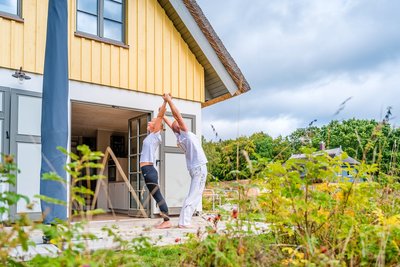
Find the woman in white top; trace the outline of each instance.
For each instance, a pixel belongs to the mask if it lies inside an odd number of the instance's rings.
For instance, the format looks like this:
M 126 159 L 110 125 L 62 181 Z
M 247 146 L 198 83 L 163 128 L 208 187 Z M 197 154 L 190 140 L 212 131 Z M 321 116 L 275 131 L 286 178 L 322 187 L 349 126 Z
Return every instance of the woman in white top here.
M 158 205 L 160 210 L 160 214 L 164 220 L 161 224 L 157 225 L 156 228 L 162 229 L 171 227 L 170 219 L 168 215 L 168 207 L 164 198 L 161 192 L 158 182 L 158 175 L 157 171 L 154 167 L 155 157 L 155 153 L 158 147 L 162 141 L 160 132 L 162 129 L 162 122 L 166 109 L 166 104 L 165 100 L 163 104 L 160 108 L 157 117 L 148 122 L 147 130 L 149 133 L 145 139 L 144 138 L 140 159 L 140 165 L 141 171 L 148 189 Z

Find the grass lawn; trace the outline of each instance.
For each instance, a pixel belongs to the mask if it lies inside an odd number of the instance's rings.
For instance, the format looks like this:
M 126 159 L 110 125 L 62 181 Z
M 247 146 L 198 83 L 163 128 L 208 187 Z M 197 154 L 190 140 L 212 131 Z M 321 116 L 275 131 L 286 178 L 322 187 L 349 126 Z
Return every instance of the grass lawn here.
M 182 254 L 182 245 L 173 245 L 175 246 L 158 247 L 148 248 L 137 251 L 138 261 L 139 266 L 181 266 L 180 262 L 181 262 L 180 258 Z

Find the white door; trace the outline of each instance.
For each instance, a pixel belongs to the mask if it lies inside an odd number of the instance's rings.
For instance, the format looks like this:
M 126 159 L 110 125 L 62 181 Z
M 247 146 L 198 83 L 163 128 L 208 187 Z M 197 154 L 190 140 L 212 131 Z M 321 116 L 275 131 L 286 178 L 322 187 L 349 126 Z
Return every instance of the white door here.
M 40 138 L 41 132 L 41 107 L 42 101 L 41 94 L 19 90 L 11 90 L 11 97 L 10 135 L 10 154 L 15 155 L 15 161 L 20 171 L 17 175 L 17 182 L 16 187 L 11 189 L 22 195 L 28 196 L 31 201 L 37 201 L 32 209 L 27 209 L 25 201 L 20 201 L 14 211 L 14 215 L 20 213 L 25 212 L 29 214 L 32 219 L 41 219 L 41 212 L 40 203 L 34 196 L 40 194 L 40 178 L 41 156 L 41 142 Z
M 168 205 L 170 214 L 179 214 L 183 204 L 183 202 L 189 191 L 191 179 L 186 164 L 185 156 L 182 150 L 177 146 L 176 137 L 172 130 L 167 125 L 163 140 L 161 151 L 161 162 L 160 171 L 161 175 L 160 184 L 162 191 Z M 182 114 L 182 116 L 189 130 L 195 133 L 195 116 Z M 174 119 L 171 114 L 167 114 L 168 120 L 173 121 Z

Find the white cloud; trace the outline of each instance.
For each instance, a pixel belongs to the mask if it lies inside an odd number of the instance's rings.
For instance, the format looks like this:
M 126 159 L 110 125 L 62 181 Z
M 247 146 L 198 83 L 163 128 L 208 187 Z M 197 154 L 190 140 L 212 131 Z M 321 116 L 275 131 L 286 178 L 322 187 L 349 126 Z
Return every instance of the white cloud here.
M 296 127 L 303 127 L 316 118 L 319 124 L 324 124 L 333 119 L 361 118 L 378 120 L 383 117 L 387 106 L 393 106 L 393 114 L 400 113 L 399 85 L 400 81 L 400 36 L 396 25 L 400 25 L 400 17 L 397 13 L 400 8 L 400 2 L 388 0 L 377 1 L 371 0 L 353 0 L 349 1 L 337 0 L 328 1 L 308 0 L 302 1 L 280 0 L 254 0 L 250 1 L 234 0 L 198 0 L 206 15 L 250 83 L 251 91 L 237 98 L 219 103 L 204 110 L 203 123 L 206 133 L 209 122 L 219 127 L 220 133 L 230 137 L 236 137 L 236 130 L 231 127 L 238 120 L 249 129 L 240 133 L 247 134 L 262 130 L 272 135 L 287 134 L 289 122 Z M 352 98 L 338 116 L 333 116 L 341 102 L 351 96 Z M 394 118 L 393 123 L 399 125 L 400 118 Z M 262 121 L 265 128 L 256 123 Z M 221 15 L 222 8 L 225 12 Z
M 203 120 L 203 134 L 207 140 L 211 140 L 218 141 L 220 137 L 222 140 L 229 139 L 235 139 L 235 138 L 243 135 L 248 136 L 252 134 L 257 132 L 261 132 L 268 133 L 270 136 L 275 137 L 282 135 L 286 136 L 298 128 L 303 126 L 304 123 L 298 119 L 286 115 L 282 115 L 277 117 L 249 118 L 239 120 L 234 122 L 225 120 L 221 120 L 211 121 Z M 215 130 L 218 135 L 218 139 L 216 136 L 211 127 L 212 124 Z
M 207 139 L 212 136 L 210 124 L 215 126 L 223 139 L 236 137 L 237 122 L 240 121 L 240 134 L 249 135 L 258 131 L 263 131 L 273 136 L 290 134 L 295 128 L 307 126 L 310 121 L 317 119 L 317 125 L 325 124 L 332 120 L 339 120 L 353 118 L 382 120 L 388 106 L 393 106 L 393 115 L 400 114 L 400 100 L 399 95 L 400 75 L 398 71 L 400 67 L 400 60 L 395 63 L 385 64 L 376 70 L 355 75 L 344 74 L 325 78 L 299 87 L 294 90 L 287 88 L 276 90 L 263 90 L 258 88 L 243 95 L 204 109 L 203 120 L 203 128 Z M 334 115 L 339 108 L 341 103 L 349 97 L 352 97 L 338 115 Z M 400 117 L 396 117 L 392 122 L 399 126 Z

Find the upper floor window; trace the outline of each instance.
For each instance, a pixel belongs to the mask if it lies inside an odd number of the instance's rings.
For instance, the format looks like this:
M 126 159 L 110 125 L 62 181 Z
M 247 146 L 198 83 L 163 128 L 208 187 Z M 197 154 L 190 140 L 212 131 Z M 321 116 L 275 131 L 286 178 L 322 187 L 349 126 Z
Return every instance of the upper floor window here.
M 6 13 L 6 15 L 21 17 L 21 0 L 0 0 L 0 13 Z
M 125 15 L 124 10 L 124 0 L 77 0 L 77 31 L 79 32 L 86 33 L 100 37 L 117 41 L 124 42 L 125 25 L 124 20 Z

